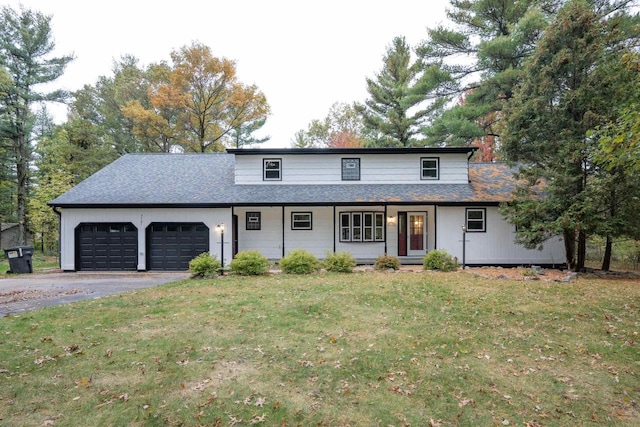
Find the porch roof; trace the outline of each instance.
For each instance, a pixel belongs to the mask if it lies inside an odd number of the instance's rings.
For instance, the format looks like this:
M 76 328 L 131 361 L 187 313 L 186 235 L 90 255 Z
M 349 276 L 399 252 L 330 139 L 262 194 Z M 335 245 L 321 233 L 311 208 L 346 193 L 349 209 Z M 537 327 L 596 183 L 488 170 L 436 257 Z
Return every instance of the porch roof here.
M 409 184 L 337 184 L 299 185 L 279 184 L 238 185 L 234 183 L 235 163 L 233 154 L 127 154 L 99 171 L 49 203 L 51 206 L 68 207 L 185 206 L 294 205 L 397 204 L 497 203 L 509 200 L 515 184 L 512 168 L 500 163 L 469 163 L 469 184 L 441 184 L 436 182 Z

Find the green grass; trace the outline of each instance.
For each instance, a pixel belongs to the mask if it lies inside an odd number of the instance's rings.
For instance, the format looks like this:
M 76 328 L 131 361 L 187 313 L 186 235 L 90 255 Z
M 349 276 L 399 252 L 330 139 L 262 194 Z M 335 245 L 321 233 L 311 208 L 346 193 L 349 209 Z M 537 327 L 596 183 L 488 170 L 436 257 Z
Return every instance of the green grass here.
M 548 426 L 605 425 L 632 426 L 640 424 L 640 359 L 637 340 L 640 329 L 640 281 L 580 279 L 570 283 L 530 281 L 488 280 L 465 273 L 365 273 L 348 274 L 276 275 L 261 277 L 226 276 L 209 280 L 192 280 L 140 291 L 0 318 L 0 424 L 9 426 L 146 425 L 384 426 L 477 425 Z

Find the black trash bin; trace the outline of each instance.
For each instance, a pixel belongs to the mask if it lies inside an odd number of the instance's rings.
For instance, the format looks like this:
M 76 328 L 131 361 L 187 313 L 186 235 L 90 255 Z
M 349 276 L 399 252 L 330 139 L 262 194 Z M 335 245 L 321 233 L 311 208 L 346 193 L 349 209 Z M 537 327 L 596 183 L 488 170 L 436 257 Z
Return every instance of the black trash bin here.
M 20 274 L 25 273 L 33 273 L 32 260 L 32 256 L 34 253 L 34 248 L 30 246 L 16 246 L 16 247 L 5 248 L 5 254 L 9 261 L 10 273 Z

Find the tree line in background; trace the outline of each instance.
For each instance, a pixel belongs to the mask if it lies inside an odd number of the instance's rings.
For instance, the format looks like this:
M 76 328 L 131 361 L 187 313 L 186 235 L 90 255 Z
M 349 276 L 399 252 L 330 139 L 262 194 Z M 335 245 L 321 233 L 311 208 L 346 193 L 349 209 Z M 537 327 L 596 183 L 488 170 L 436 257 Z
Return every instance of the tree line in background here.
M 503 207 L 503 215 L 517 227 L 517 240 L 529 248 L 542 245 L 552 234 L 564 236 L 567 264 L 573 270 L 585 269 L 587 236 L 599 236 L 606 241 L 603 269 L 608 269 L 612 243 L 617 239 L 640 239 L 640 224 L 633 215 L 640 205 L 640 149 L 638 140 L 640 91 L 638 42 L 640 23 L 633 0 L 450 0 L 447 23 L 427 30 L 425 41 L 412 48 L 401 35 L 393 39 L 387 48 L 380 72 L 365 80 L 369 97 L 362 103 L 334 103 L 325 119 L 315 120 L 292 137 L 292 147 L 363 147 L 478 146 L 475 161 L 503 160 L 519 166 L 519 183 L 513 202 Z M 54 46 L 48 17 L 31 10 L 16 11 L 3 6 L 0 34 L 0 220 L 20 222 L 25 237 L 27 228 L 41 235 L 43 248 L 54 248 L 57 235 L 57 218 L 46 203 L 126 152 L 211 152 L 265 142 L 253 135 L 268 120 L 269 106 L 262 91 L 237 81 L 234 61 L 215 57 L 208 47 L 196 42 L 171 53 L 171 63 L 159 62 L 142 68 L 135 57 L 125 56 L 113 65 L 113 74 L 70 94 L 61 92 L 39 93 L 39 85 L 59 78 L 72 56 L 49 58 Z M 46 109 L 35 108 L 44 101 L 68 101 L 69 111 L 66 124 L 54 125 Z

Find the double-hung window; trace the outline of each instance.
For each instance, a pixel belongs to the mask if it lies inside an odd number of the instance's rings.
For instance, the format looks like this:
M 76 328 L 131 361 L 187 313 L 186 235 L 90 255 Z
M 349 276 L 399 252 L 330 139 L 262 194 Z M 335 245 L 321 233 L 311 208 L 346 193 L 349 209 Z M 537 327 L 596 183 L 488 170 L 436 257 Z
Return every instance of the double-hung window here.
M 384 241 L 384 213 L 380 212 L 342 212 L 340 215 L 340 242 L 367 242 Z
M 421 158 L 421 180 L 439 180 L 439 158 Z
M 263 159 L 263 180 L 267 181 L 274 180 L 282 180 L 282 159 Z
M 312 212 L 292 212 L 291 217 L 291 230 L 312 230 Z
M 466 208 L 466 232 L 486 232 L 486 208 Z

